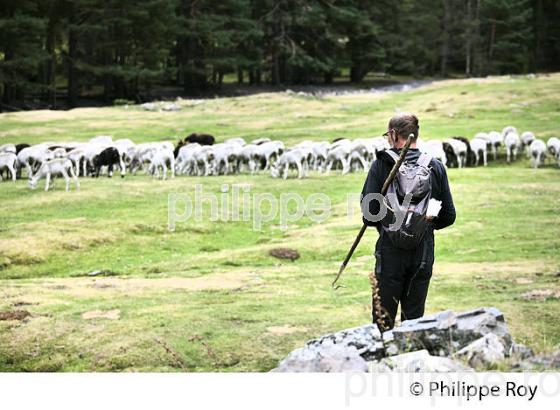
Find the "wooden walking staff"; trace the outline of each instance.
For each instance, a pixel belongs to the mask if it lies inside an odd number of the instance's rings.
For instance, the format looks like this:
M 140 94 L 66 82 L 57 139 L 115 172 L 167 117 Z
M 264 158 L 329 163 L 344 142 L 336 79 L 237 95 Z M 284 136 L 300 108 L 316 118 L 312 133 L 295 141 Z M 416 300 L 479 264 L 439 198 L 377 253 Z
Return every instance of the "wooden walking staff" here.
M 390 185 L 393 181 L 401 165 L 404 160 L 414 137 L 414 134 L 410 134 L 404 146 L 401 151 L 399 158 L 398 158 L 385 181 L 381 190 L 381 194 L 385 195 Z M 341 266 L 336 277 L 332 283 L 332 286 L 335 290 L 342 286 L 341 285 L 335 286 L 340 277 L 347 265 L 367 228 L 367 225 L 364 223 L 359 232 Z

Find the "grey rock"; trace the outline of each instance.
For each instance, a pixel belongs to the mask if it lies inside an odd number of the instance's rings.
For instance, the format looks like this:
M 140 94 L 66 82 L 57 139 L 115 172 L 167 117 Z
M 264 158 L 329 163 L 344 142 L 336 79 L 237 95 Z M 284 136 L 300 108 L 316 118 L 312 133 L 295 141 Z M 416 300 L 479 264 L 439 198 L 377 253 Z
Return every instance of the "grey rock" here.
M 547 353 L 540 354 L 526 360 L 523 360 L 513 365 L 513 370 L 530 371 L 560 371 L 560 350 L 555 351 Z
M 512 342 L 502 313 L 497 308 L 481 308 L 456 314 L 450 311 L 446 311 L 412 320 L 404 321 L 401 326 L 392 330 L 393 343 L 397 348 L 390 348 L 391 352 L 396 351 L 400 353 L 425 349 L 429 351 L 431 355 L 442 356 L 449 356 L 474 341 L 489 333 L 493 333 L 502 338 L 507 351 L 510 347 Z
M 498 363 L 504 360 L 506 355 L 506 350 L 502 338 L 493 333 L 489 333 L 481 338 L 476 340 L 463 348 L 454 354 L 453 357 L 464 360 L 473 368 L 484 368 Z
M 337 372 L 368 372 L 367 362 L 361 357 L 356 348 L 349 346 L 342 346 L 332 345 L 332 346 L 320 348 L 311 348 L 307 346 L 296 350 L 291 353 L 280 363 L 278 367 L 272 370 L 274 372 L 328 372 L 332 373 Z
M 523 344 L 516 343 L 512 343 L 508 353 L 508 356 L 518 360 L 525 360 L 534 357 L 534 353 L 532 349 Z
M 431 356 L 427 350 L 420 350 L 386 358 L 379 361 L 373 361 L 368 363 L 369 371 L 373 373 L 384 372 L 459 372 L 472 371 L 472 369 L 459 362 L 447 357 Z
M 141 106 L 144 110 L 149 111 L 157 111 L 157 106 L 155 103 L 147 102 L 149 103 L 145 103 L 141 104 Z
M 334 345 L 345 347 L 354 347 L 362 357 L 367 361 L 381 358 L 385 356 L 383 342 L 381 338 L 381 334 L 376 325 L 370 324 L 359 327 L 347 329 L 336 333 L 325 335 L 317 339 L 311 340 L 307 342 L 306 346 L 318 349 Z
M 393 369 L 414 369 L 409 371 L 461 371 L 470 369 L 450 357 L 457 353 L 456 358 L 462 358 L 474 366 L 484 366 L 495 363 L 511 355 L 522 358 L 531 357 L 530 349 L 514 344 L 507 328 L 503 314 L 497 308 L 480 308 L 456 314 L 451 311 L 445 311 L 413 320 L 405 321 L 398 327 L 381 334 L 376 325 L 370 324 L 333 333 L 308 341 L 304 347 L 293 351 L 280 364 L 276 371 L 310 371 L 314 372 L 333 371 L 363 371 L 364 361 L 373 362 L 370 366 L 378 371 L 393 371 Z M 401 357 L 404 353 L 426 351 L 419 354 L 428 362 L 424 365 L 417 364 L 415 355 Z M 382 359 L 398 357 L 397 362 Z M 444 360 L 434 359 L 434 356 L 448 358 Z

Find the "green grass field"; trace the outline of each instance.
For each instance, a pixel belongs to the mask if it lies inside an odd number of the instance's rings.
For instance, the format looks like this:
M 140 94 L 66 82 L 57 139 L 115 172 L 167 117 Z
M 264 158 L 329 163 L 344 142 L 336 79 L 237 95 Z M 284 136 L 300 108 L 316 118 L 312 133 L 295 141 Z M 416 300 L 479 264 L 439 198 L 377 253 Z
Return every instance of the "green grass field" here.
M 370 319 L 370 296 L 367 275 L 373 264 L 372 250 L 377 233 L 368 231 L 341 281 L 346 287 L 333 292 L 329 284 L 360 226 L 360 215 L 347 216 L 347 195 L 360 192 L 366 174 L 324 176 L 313 172 L 308 180 L 276 180 L 267 175 L 241 175 L 201 178 L 181 176 L 165 182 L 141 175 L 119 178 L 81 179 L 81 191 L 66 193 L 60 180 L 54 191 L 28 190 L 27 181 L 0 182 L 0 311 L 25 310 L 32 314 L 24 320 L 0 320 L 0 371 L 268 371 L 284 356 L 309 339 L 331 331 L 367 323 Z M 173 139 L 194 131 L 213 133 L 220 140 L 233 136 L 277 138 L 292 144 L 304 139 L 327 140 L 341 136 L 354 138 L 379 135 L 396 109 L 412 111 L 419 114 L 423 139 L 462 135 L 470 138 L 476 133 L 515 125 L 520 131 L 530 130 L 543 139 L 560 134 L 560 74 L 550 76 L 446 81 L 404 93 L 366 94 L 319 98 L 282 93 L 199 101 L 183 100 L 181 112 L 147 112 L 136 106 L 0 114 L 0 142 L 83 141 L 104 133 L 138 142 Z M 551 161 L 543 168 L 533 171 L 523 153 L 515 164 L 508 166 L 502 158 L 485 168 L 449 169 L 449 177 L 458 213 L 457 224 L 436 234 L 436 263 L 426 311 L 494 306 L 503 310 L 514 338 L 542 352 L 560 346 L 560 279 L 554 275 L 560 268 L 560 169 Z M 318 225 L 305 217 L 282 230 L 277 219 L 254 231 L 250 222 L 212 222 L 207 219 L 178 223 L 174 232 L 167 230 L 168 193 L 193 193 L 195 184 L 202 184 L 204 192 L 218 193 L 223 184 L 245 184 L 253 193 L 298 193 L 305 198 L 314 193 L 326 193 L 332 201 L 331 217 Z M 294 262 L 275 260 L 267 252 L 277 246 L 297 249 L 302 257 Z M 523 295 L 533 290 L 553 290 L 547 299 L 527 300 Z M 111 277 L 87 277 L 88 271 L 111 270 Z

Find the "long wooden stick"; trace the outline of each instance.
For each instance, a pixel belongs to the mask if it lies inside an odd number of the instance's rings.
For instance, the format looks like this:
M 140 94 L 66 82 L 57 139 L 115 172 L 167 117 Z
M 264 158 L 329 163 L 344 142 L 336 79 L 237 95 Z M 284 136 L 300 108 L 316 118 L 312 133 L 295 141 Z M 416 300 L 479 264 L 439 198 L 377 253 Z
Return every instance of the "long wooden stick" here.
M 414 135 L 410 134 L 404 146 L 401 151 L 399 158 L 398 158 L 385 181 L 381 190 L 381 194 L 385 195 L 390 185 L 393 181 L 401 165 L 404 160 L 414 137 Z M 365 232 L 367 228 L 367 224 L 363 224 L 356 238 L 344 260 L 339 269 L 338 273 L 336 277 L 332 283 L 332 286 L 335 290 L 342 286 L 335 286 L 341 275 L 345 269 L 354 252 Z

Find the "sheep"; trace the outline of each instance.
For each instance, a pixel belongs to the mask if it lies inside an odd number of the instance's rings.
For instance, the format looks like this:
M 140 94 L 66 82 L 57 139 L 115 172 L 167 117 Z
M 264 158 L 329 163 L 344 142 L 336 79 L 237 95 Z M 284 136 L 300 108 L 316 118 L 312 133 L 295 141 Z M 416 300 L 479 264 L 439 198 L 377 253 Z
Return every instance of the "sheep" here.
M 239 155 L 237 158 L 237 168 L 238 172 L 241 172 L 243 166 L 246 166 L 251 174 L 252 176 L 256 169 L 257 165 L 255 159 L 257 148 L 257 144 L 251 143 L 243 146 Z
M 16 170 L 18 161 L 17 156 L 14 152 L 0 152 L 0 170 L 1 172 L 5 168 L 10 172 L 12 181 L 15 182 L 16 180 Z M 0 172 L 0 181 L 2 180 L 2 176 Z
M 113 145 L 112 136 L 108 135 L 101 135 L 92 138 L 88 141 L 92 144 L 107 145 Z
M 16 155 L 20 153 L 19 152 L 25 148 L 31 147 L 30 146 L 30 144 L 25 143 L 15 144 L 16 150 Z
M 258 145 L 260 145 L 267 142 L 271 142 L 272 140 L 270 138 L 262 137 L 264 138 L 259 138 L 252 141 L 251 144 Z
M 246 145 L 246 141 L 242 138 L 238 137 L 234 138 L 230 138 L 224 141 L 224 143 L 229 144 L 236 144 L 242 146 Z
M 466 145 L 467 149 L 467 153 L 466 157 L 465 166 L 470 166 L 477 165 L 477 157 L 473 151 L 471 147 L 470 142 L 467 138 L 460 136 L 453 136 L 452 138 L 459 141 L 463 142 Z M 484 141 L 486 145 L 487 143 L 486 139 L 485 138 Z
M 480 157 L 479 155 L 482 154 L 483 162 L 484 166 L 487 166 L 487 141 L 483 139 L 479 138 L 474 138 L 470 143 L 471 148 L 475 157 L 475 161 L 474 166 L 478 166 L 479 161 Z
M 529 158 L 531 154 L 530 150 L 529 148 L 531 144 L 535 139 L 535 134 L 529 131 L 526 131 L 521 134 L 521 147 L 526 150 L 527 158 Z
M 167 142 L 150 142 L 148 143 L 142 143 L 132 146 L 127 149 L 127 157 L 131 158 L 129 165 L 129 170 L 133 175 L 141 166 L 145 171 L 149 166 L 153 157 L 159 149 L 170 150 L 173 155 L 174 149 L 173 143 Z
M 545 157 L 547 149 L 547 147 L 543 140 L 536 139 L 532 141 L 528 149 L 532 158 L 531 163 L 532 161 L 533 168 L 537 168 L 542 163 L 544 164 Z
M 494 160 L 497 160 L 498 153 L 498 149 L 503 143 L 504 145 L 504 137 L 500 132 L 494 131 L 492 131 L 488 133 L 489 140 L 490 140 L 493 157 Z
M 52 152 L 48 150 L 48 146 L 52 143 L 43 143 L 37 145 L 31 146 L 23 149 L 17 154 L 18 162 L 18 167 L 25 167 L 28 177 L 32 176 L 34 171 L 36 171 L 44 161 L 54 158 Z
M 112 177 L 113 172 L 113 168 L 116 164 L 120 167 L 121 178 L 125 178 L 125 166 L 123 161 L 117 148 L 113 147 L 108 147 L 103 150 L 97 155 L 93 158 L 92 162 L 94 170 L 93 176 L 99 177 L 100 171 L 102 166 L 108 166 L 108 177 Z
M 101 143 L 90 143 L 92 142 L 82 145 L 84 154 L 83 159 L 83 176 L 89 175 L 89 170 L 93 170 L 95 168 L 93 163 L 93 159 L 98 155 L 105 149 L 109 146 Z
M 518 150 L 521 144 L 519 136 L 516 132 L 509 132 L 505 137 L 504 142 L 506 149 L 507 163 L 510 163 L 511 159 L 516 160 Z
M 508 126 L 504 127 L 501 133 L 502 137 L 504 140 L 505 142 L 505 137 L 506 137 L 508 133 L 513 133 L 518 135 L 518 132 L 516 128 L 512 126 Z
M 126 164 L 130 162 L 131 158 L 128 155 L 129 150 L 136 145 L 135 144 L 135 143 L 129 139 L 121 139 L 114 141 L 113 145 L 118 151 L 122 161 Z
M 287 151 L 280 155 L 278 159 L 275 164 L 271 168 L 271 176 L 275 178 L 279 177 L 281 171 L 283 168 L 283 179 L 286 180 L 287 179 L 290 166 L 296 166 L 298 173 L 298 179 L 303 178 L 306 174 L 305 170 L 307 167 L 307 159 L 306 152 L 300 149 L 292 149 L 294 150 Z
M 536 139 L 534 133 L 529 131 L 526 131 L 521 134 L 521 142 L 526 146 L 530 146 L 532 142 Z
M 150 160 L 150 164 L 147 171 L 155 177 L 159 179 L 159 169 L 162 168 L 163 174 L 161 179 L 165 180 L 167 176 L 168 163 L 169 165 L 169 169 L 171 172 L 172 179 L 175 175 L 175 158 L 173 153 L 173 149 L 170 149 L 169 146 L 161 147 L 154 152 Z
M 438 140 L 432 140 L 424 142 L 425 141 L 417 140 L 417 146 L 420 151 L 428 154 L 432 157 L 440 160 L 445 167 L 448 161 L 447 162 L 447 157 L 446 153 L 444 149 L 444 143 Z
M 376 152 L 377 153 L 391 148 L 390 144 L 389 143 L 386 138 L 382 137 L 375 137 L 370 139 L 370 142 L 373 146 Z
M 467 155 L 467 145 L 463 142 L 452 138 L 445 141 L 450 145 L 457 159 L 458 168 L 462 168 L 466 165 Z
M 0 153 L 10 153 L 17 154 L 17 150 L 15 145 L 10 143 L 8 143 L 0 146 Z
M 551 137 L 547 142 L 547 145 L 548 151 L 551 155 L 557 159 L 559 167 L 560 165 L 560 139 L 559 139 L 555 137 Z
M 208 134 L 204 134 L 192 133 L 184 139 L 184 143 L 198 143 L 201 145 L 212 145 L 216 142 L 214 136 Z
M 258 165 L 258 169 L 264 170 L 265 172 L 269 170 L 273 162 L 284 152 L 285 148 L 284 143 L 280 141 L 269 141 L 256 146 L 255 153 L 255 159 Z
M 547 142 L 547 148 L 549 153 L 554 157 L 558 156 L 560 152 L 560 140 L 556 137 L 551 137 Z
M 72 162 L 67 158 L 55 158 L 43 162 L 36 173 L 29 180 L 29 185 L 31 189 L 35 189 L 39 180 L 44 177 L 46 178 L 45 187 L 45 191 L 48 191 L 51 184 L 51 179 L 53 175 L 61 175 L 65 178 L 66 186 L 66 191 L 69 191 L 70 185 L 70 181 L 69 174 L 76 185 L 76 190 L 79 190 L 80 187 L 78 179 L 74 171 Z
M 359 151 L 352 151 L 348 156 L 347 160 L 350 171 L 354 171 L 359 169 L 360 167 L 364 170 L 362 171 L 368 172 L 369 169 L 366 160 L 363 156 Z
M 175 147 L 174 151 L 175 163 L 175 173 L 178 175 L 186 173 L 188 169 L 192 164 L 191 163 L 192 151 L 201 147 L 201 145 L 197 143 L 192 144 L 188 144 Z
M 327 157 L 330 146 L 329 142 L 324 141 L 322 142 L 317 142 L 313 143 L 311 147 L 313 154 L 313 161 L 311 165 L 313 170 L 321 172 L 323 167 L 326 162 Z
M 340 164 L 342 171 L 343 175 L 349 172 L 350 168 L 347 159 L 350 152 L 348 147 L 344 145 L 340 145 L 332 147 L 327 154 L 327 159 L 325 163 L 325 169 L 327 176 L 329 173 L 333 166 Z

